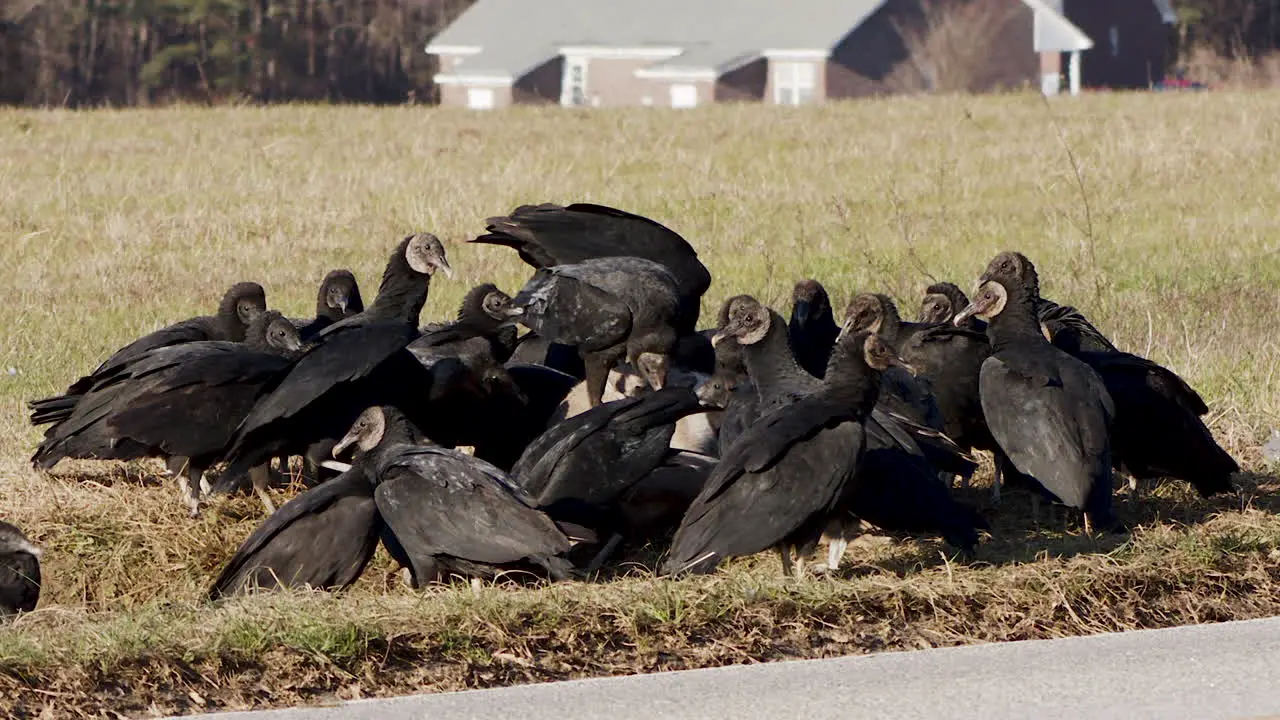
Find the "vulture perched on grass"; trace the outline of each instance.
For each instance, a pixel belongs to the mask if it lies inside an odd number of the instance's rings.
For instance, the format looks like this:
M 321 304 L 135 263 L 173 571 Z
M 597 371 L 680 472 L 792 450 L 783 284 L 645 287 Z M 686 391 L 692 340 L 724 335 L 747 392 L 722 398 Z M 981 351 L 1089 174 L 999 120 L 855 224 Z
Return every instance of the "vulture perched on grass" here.
M 1146 358 L 1120 350 L 1075 308 L 1059 305 L 1039 297 L 1039 278 L 1033 263 L 1019 252 L 1005 252 L 997 256 L 988 267 L 986 277 L 1013 282 L 1014 277 L 1035 291 L 1038 323 L 1053 345 L 1083 362 L 1097 372 L 1116 406 L 1111 434 L 1113 467 L 1136 478 L 1176 477 L 1192 484 L 1202 496 L 1233 492 L 1231 476 L 1239 471 L 1239 464 L 1216 442 L 1202 418 L 1209 410 L 1200 395 L 1178 374 Z
M 437 270 L 452 275 L 443 246 L 434 235 L 423 233 L 406 236 L 390 255 L 376 299 L 364 312 L 333 323 L 315 336 L 310 347 L 268 394 L 259 400 L 237 430 L 227 454 L 228 467 L 211 490 L 218 493 L 235 490 L 246 472 L 273 457 L 304 454 L 314 466 L 369 404 L 397 405 L 417 420 L 427 413 L 433 376 L 406 348 L 418 335 L 419 316 L 427 298 L 431 277 Z
M 93 371 L 70 385 L 62 395 L 28 402 L 28 407 L 32 412 L 30 420 L 34 426 L 59 422 L 69 417 L 79 399 L 103 378 L 112 375 L 125 365 L 150 350 L 191 342 L 204 341 L 242 342 L 253 319 L 266 310 L 265 290 L 258 284 L 250 281 L 234 284 L 224 295 L 214 316 L 200 316 L 173 324 L 148 334 L 119 349 Z
M 409 567 L 416 586 L 457 575 L 488 580 L 507 573 L 527 574 L 559 580 L 571 578 L 573 566 L 564 556 L 572 546 L 569 538 L 549 516 L 536 508 L 535 502 L 495 466 L 459 451 L 414 443 L 414 432 L 407 418 L 398 410 L 390 406 L 368 408 L 334 448 L 335 458 L 352 447 L 356 453 L 351 471 L 362 472 L 372 481 L 377 509 Z
M 50 429 L 31 460 L 35 467 L 48 470 L 65 458 L 128 460 L 144 457 L 166 457 L 171 471 L 178 476 L 182 498 L 192 516 L 197 515 L 204 472 L 220 459 L 237 427 L 265 391 L 286 374 L 301 346 L 296 324 L 273 310 L 258 315 L 250 326 L 245 342 L 199 341 L 157 348 L 135 357 L 105 377 L 81 398 L 70 418 Z M 254 468 L 255 487 L 268 510 L 274 509 L 266 492 L 266 466 Z
M 1020 473 L 1033 479 L 1064 504 L 1084 511 L 1086 529 L 1114 530 L 1121 528 L 1112 511 L 1113 480 L 1111 430 L 1116 407 L 1100 376 L 1085 363 L 1054 346 L 1043 336 L 1037 316 L 1038 285 L 1015 273 L 1004 273 L 1006 254 L 998 255 L 980 278 L 977 296 L 952 321 L 957 324 L 974 315 L 985 320 L 992 353 L 983 363 L 980 374 L 981 405 L 989 428 L 1004 455 Z
M 0 521 L 0 619 L 22 612 L 30 612 L 36 608 L 41 590 L 41 579 L 40 560 L 43 551 L 31 543 L 20 529 L 9 523 Z
M 865 446 L 865 421 L 875 404 L 879 390 L 875 373 L 898 362 L 890 347 L 872 333 L 854 334 L 836 348 L 826 379 L 810 393 L 779 404 L 767 403 L 763 414 L 727 449 L 683 519 L 664 567 L 664 573 L 711 572 L 722 560 L 778 548 L 786 575 L 801 575 L 804 558 L 811 554 L 847 486 L 858 472 Z M 762 324 L 761 313 L 776 314 L 756 302 L 731 315 L 730 322 L 715 338 L 734 336 L 749 348 L 762 342 L 770 327 L 783 324 L 780 316 Z M 769 366 L 761 362 L 768 354 L 747 350 L 752 377 L 799 367 L 780 363 Z M 784 340 L 779 329 L 771 332 Z

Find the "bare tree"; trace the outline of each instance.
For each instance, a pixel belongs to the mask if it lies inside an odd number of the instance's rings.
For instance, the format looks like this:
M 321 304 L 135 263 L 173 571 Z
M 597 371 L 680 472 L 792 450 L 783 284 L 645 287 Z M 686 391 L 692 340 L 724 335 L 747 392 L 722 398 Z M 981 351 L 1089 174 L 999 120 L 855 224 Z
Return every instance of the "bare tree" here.
M 939 93 L 976 92 L 1022 84 L 1034 77 L 1038 63 L 1028 40 L 1031 22 L 1029 9 L 1023 3 L 1006 0 L 919 0 L 919 14 L 895 18 L 893 23 L 905 46 L 908 58 L 889 78 L 889 85 L 898 91 Z

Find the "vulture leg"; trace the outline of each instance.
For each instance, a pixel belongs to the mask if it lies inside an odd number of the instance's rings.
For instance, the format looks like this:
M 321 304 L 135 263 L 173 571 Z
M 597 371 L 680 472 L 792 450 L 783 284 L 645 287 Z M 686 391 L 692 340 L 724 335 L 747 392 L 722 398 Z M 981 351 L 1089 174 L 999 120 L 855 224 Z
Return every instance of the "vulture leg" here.
M 194 467 L 188 461 L 185 473 L 179 475 L 179 486 L 184 502 L 188 506 L 188 517 L 195 518 L 199 516 L 200 500 L 200 489 L 203 485 L 203 470 Z
M 584 357 L 585 373 L 585 380 L 588 394 L 589 406 L 593 408 L 602 404 L 603 396 L 609 373 L 610 363 L 607 358 L 597 355 Z
M 999 505 L 1001 500 L 1002 470 L 1002 466 L 1001 457 L 997 454 L 994 459 L 994 475 L 991 493 L 993 504 Z
M 832 572 L 838 569 L 847 550 L 850 539 L 858 534 L 854 529 L 853 521 L 845 520 L 840 523 L 837 531 L 831 538 L 828 546 L 827 569 Z
M 268 462 L 251 468 L 249 472 L 251 481 L 255 491 L 259 498 L 262 502 L 268 514 L 274 513 L 276 509 L 268 491 L 271 479 L 270 474 L 270 463 Z
M 585 572 L 589 574 L 598 571 L 607 559 L 617 548 L 623 539 L 622 535 L 615 532 L 600 550 L 596 554 L 585 568 Z
M 792 577 L 794 569 L 791 556 L 789 550 L 785 544 L 780 544 L 777 548 L 780 555 L 783 573 L 784 576 Z

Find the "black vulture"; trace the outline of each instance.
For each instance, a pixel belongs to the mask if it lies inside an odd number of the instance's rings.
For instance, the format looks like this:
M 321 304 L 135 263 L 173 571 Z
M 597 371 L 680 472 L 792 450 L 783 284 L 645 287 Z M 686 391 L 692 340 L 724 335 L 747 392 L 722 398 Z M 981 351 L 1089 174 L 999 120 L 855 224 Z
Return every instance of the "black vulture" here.
M 955 315 L 969 305 L 969 299 L 962 289 L 950 282 L 940 282 L 929 286 L 922 301 L 918 318 L 918 322 L 930 325 L 946 324 L 951 326 Z M 963 320 L 960 326 L 953 326 L 985 333 L 985 323 L 972 316 Z
M 41 588 L 40 558 L 43 551 L 34 545 L 19 528 L 7 522 L 0 521 L 0 619 L 21 612 L 30 612 L 36 608 Z
M 996 447 L 983 418 L 979 389 L 979 373 L 983 362 L 990 353 L 990 346 L 985 334 L 950 325 L 949 318 L 947 324 L 922 324 L 902 322 L 895 304 L 887 295 L 861 294 L 854 297 L 849 306 L 849 318 L 852 330 L 873 329 L 886 339 L 917 374 L 916 380 L 900 372 L 882 373 L 882 382 L 892 380 L 896 392 L 890 391 L 889 396 L 902 395 L 903 403 L 917 409 L 917 414 L 902 413 L 918 423 L 940 429 L 966 451 L 975 448 L 995 451 Z M 932 414 L 936 406 L 938 417 Z
M 798 281 L 793 290 L 791 315 L 788 327 L 789 342 L 797 362 L 804 370 L 815 377 L 821 378 L 825 374 L 830 354 L 840 329 L 836 321 L 827 291 L 818 281 L 811 279 Z
M 1239 471 L 1239 464 L 1216 442 L 1201 417 L 1209 410 L 1201 397 L 1180 375 L 1141 356 L 1119 350 L 1078 309 L 1038 298 L 1037 314 L 1041 329 L 1055 346 L 1084 362 L 1098 373 L 1115 404 L 1115 417 L 1111 429 L 1113 467 L 1138 479 L 1174 477 L 1191 483 L 1203 497 L 1233 490 L 1231 476 Z M 991 278 L 1021 278 L 1039 291 L 1038 275 L 1032 262 L 1020 253 L 1008 252 L 997 256 L 987 268 Z
M 716 431 L 719 449 L 728 448 L 759 414 L 757 393 L 749 378 L 741 346 L 734 337 L 725 337 L 716 343 L 716 367 L 711 377 L 697 389 L 697 394 L 703 405 L 719 409 L 707 415 Z M 721 311 L 726 311 L 730 303 L 726 302 Z M 727 316 L 721 321 L 721 327 L 727 323 Z
M 512 301 L 510 297 L 494 285 L 486 283 L 473 288 L 464 296 L 456 320 L 446 323 L 429 324 L 421 329 L 422 336 L 410 344 L 409 349 L 424 362 L 443 355 L 461 355 L 487 353 L 492 363 L 503 364 L 509 360 L 516 346 L 516 328 L 506 323 L 510 315 L 508 311 Z
M 545 366 L 534 364 L 507 364 L 504 371 L 518 389 L 522 401 L 507 408 L 498 421 L 502 424 L 499 430 L 493 429 L 477 438 L 473 445 L 475 457 L 485 460 L 505 470 L 510 470 L 529 444 L 546 430 L 558 412 L 565 398 L 579 382 L 578 378 Z
M 287 372 L 301 346 L 296 326 L 277 312 L 269 311 L 256 316 L 243 343 L 199 341 L 154 349 L 132 359 L 89 391 L 77 405 L 71 417 L 51 428 L 31 460 L 35 468 L 48 469 L 64 458 L 127 459 L 156 456 L 169 458 L 169 468 L 178 476 L 183 498 L 193 516 L 197 513 L 204 472 L 219 460 L 240 421 L 247 415 L 257 399 Z M 273 509 L 265 489 L 265 468 L 254 468 L 255 486 L 268 509 Z
M 442 244 L 433 234 L 421 233 L 403 238 L 389 258 L 376 299 L 364 312 L 336 322 L 315 335 L 312 345 L 273 389 L 258 401 L 238 428 L 225 458 L 229 465 L 211 491 L 218 493 L 234 490 L 247 470 L 266 463 L 269 458 L 296 454 L 305 455 L 314 466 L 324 459 L 318 456 L 346 431 L 365 407 L 378 404 L 398 405 L 416 421 L 426 412 L 432 384 L 430 372 L 406 348 L 418 335 L 419 316 L 427 298 L 432 274 L 438 270 L 452 275 Z
M 908 368 L 896 367 L 881 373 L 881 407 L 920 425 L 941 431 L 946 427 L 945 418 L 934 395 L 931 382 L 925 377 L 916 375 L 919 371 L 903 356 Z M 846 310 L 845 323 L 851 331 L 865 330 L 877 333 L 901 356 L 901 346 L 927 327 L 901 321 L 895 304 L 889 297 L 881 294 L 859 293 L 852 298 Z
M 640 395 L 604 403 L 554 425 L 530 444 L 512 470 L 512 478 L 542 509 L 555 518 L 587 527 L 598 533 L 609 530 L 613 535 L 587 569 L 595 570 L 623 538 L 625 531 L 620 515 L 619 499 L 667 458 L 678 419 L 702 410 L 693 390 L 685 387 L 669 387 Z
M 374 498 L 374 487 L 362 469 L 354 468 L 293 498 L 274 513 L 246 539 L 222 571 L 209 592 L 209 597 L 216 600 L 261 588 L 300 587 L 343 589 L 356 581 L 375 552 L 379 538 L 381 525 Z
M 416 586 L 457 574 L 474 578 L 492 578 L 504 572 L 526 572 L 558 580 L 570 578 L 573 565 L 563 557 L 570 550 L 570 540 L 549 516 L 536 508 L 534 502 L 497 467 L 459 451 L 435 446 L 413 444 L 413 430 L 408 419 L 396 407 L 372 407 L 361 413 L 352 427 L 334 448 L 334 457 L 341 456 L 348 447 L 357 448 L 352 470 L 364 471 L 374 485 L 377 509 L 408 564 Z
M 884 407 L 883 370 L 877 374 L 878 401 L 865 422 L 867 456 L 863 463 L 863 486 L 881 489 L 844 499 L 838 507 L 832 532 L 831 568 L 835 570 L 853 524 L 843 519 L 864 509 L 886 523 L 901 520 L 899 515 L 886 512 L 876 506 L 860 507 L 859 502 L 891 503 L 914 518 L 909 525 L 882 524 L 885 530 L 938 530 L 966 552 L 977 542 L 977 528 L 983 526 L 970 510 L 952 501 L 937 473 L 971 474 L 977 466 L 943 433 L 908 420 Z M 798 367 L 789 349 L 782 318 L 746 295 L 728 299 L 720 315 L 726 326 L 733 329 L 751 383 L 739 383 L 721 426 L 723 452 L 741 439 L 725 441 L 726 429 L 745 437 L 756 418 L 821 389 L 824 384 Z M 736 405 L 738 414 L 734 421 L 746 429 L 730 428 L 728 414 Z M 725 342 L 735 342 L 732 336 L 717 341 L 717 351 Z
M 253 282 L 242 282 L 234 285 L 225 293 L 215 315 L 191 318 L 150 333 L 119 349 L 93 371 L 69 386 L 63 395 L 31 401 L 27 404 L 32 413 L 30 419 L 33 426 L 59 422 L 69 417 L 79 399 L 103 378 L 111 375 L 124 365 L 152 349 L 199 341 L 215 341 L 240 342 L 244 340 L 247 328 L 255 317 L 266 310 L 265 290 L 258 284 Z
M 357 281 L 353 273 L 345 268 L 328 272 L 323 279 L 318 290 L 315 318 L 308 320 L 294 320 L 304 341 L 308 341 L 319 332 L 333 323 L 353 315 L 363 312 L 364 308 Z
M 671 272 L 678 286 L 681 312 L 676 330 L 682 335 L 692 333 L 699 315 L 701 298 L 711 283 L 711 274 L 699 260 L 693 247 L 678 234 L 654 220 L 610 207 L 586 203 L 577 203 L 566 206 L 545 203 L 537 205 L 520 205 L 509 216 L 486 219 L 486 233 L 470 242 L 502 245 L 516 249 L 523 261 L 538 269 L 602 258 L 626 256 L 642 258 L 662 264 Z
M 1004 255 L 998 256 L 980 278 L 977 297 L 952 320 L 957 324 L 973 314 L 987 321 L 992 353 L 984 362 L 980 374 L 981 401 L 988 427 L 1002 451 L 1019 472 L 1037 481 L 1042 487 L 1066 505 L 1084 510 L 1086 529 L 1114 530 L 1119 527 L 1112 510 L 1111 428 L 1116 408 L 1099 375 L 1089 366 L 1049 343 L 1042 333 L 1037 317 L 1038 286 L 1016 275 L 1006 276 L 999 272 Z
M 865 435 L 864 422 L 874 406 L 879 392 L 875 373 L 899 361 L 888 345 L 872 332 L 848 336 L 833 352 L 830 371 L 816 392 L 768 410 L 728 448 L 681 522 L 664 568 L 664 573 L 711 572 L 725 558 L 754 554 L 772 547 L 780 550 L 785 574 L 800 576 L 804 558 L 811 554 L 847 484 L 853 481 L 863 454 Z M 768 309 L 756 303 L 715 336 L 735 336 L 749 347 L 760 342 L 760 331 L 768 333 L 769 324 L 761 325 L 758 313 Z M 768 372 L 755 361 L 764 354 L 747 352 L 752 376 Z M 793 549 L 799 562 L 790 561 Z
M 493 434 L 494 418 L 506 418 L 516 413 L 527 401 L 519 386 L 504 365 L 515 345 L 515 327 L 505 324 L 511 298 L 490 283 L 473 288 L 464 297 L 456 321 L 425 326 L 421 336 L 408 345 L 408 349 L 433 375 L 430 401 L 432 412 L 419 421 L 420 428 L 434 443 L 450 447 L 480 445 Z
M 717 458 L 693 452 L 670 450 L 660 465 L 643 477 L 621 496 L 618 503 L 620 517 L 627 536 L 636 541 L 653 540 L 666 536 L 675 531 L 687 510 L 699 493 L 718 462 Z
M 539 269 L 514 299 L 508 311 L 512 318 L 549 340 L 575 346 L 583 361 L 592 406 L 600 404 L 609 371 L 617 362 L 624 361 L 636 367 L 654 389 L 662 389 L 670 356 L 676 347 L 679 306 L 678 290 L 674 277 L 664 266 L 652 261 L 634 257 L 609 257 Z

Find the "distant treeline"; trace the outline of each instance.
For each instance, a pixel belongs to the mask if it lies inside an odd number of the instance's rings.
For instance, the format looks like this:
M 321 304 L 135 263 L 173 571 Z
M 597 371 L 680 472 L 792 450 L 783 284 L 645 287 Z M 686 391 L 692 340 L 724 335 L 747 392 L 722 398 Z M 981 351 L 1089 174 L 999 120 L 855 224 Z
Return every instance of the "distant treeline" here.
M 385 103 L 434 100 L 433 61 L 423 50 L 429 39 L 474 0 L 0 0 L 0 104 L 72 106 L 97 105 L 140 105 L 173 101 L 248 102 L 312 101 Z M 1179 16 L 1177 35 L 1180 48 L 1206 47 L 1227 58 L 1253 57 L 1273 51 L 1280 33 L 1279 0 L 1173 0 Z
M 377 103 L 431 100 L 433 61 L 423 50 L 429 39 L 473 0 L 0 0 L 0 103 L 27 105 L 143 105 L 177 100 L 219 102 L 232 101 L 275 102 L 288 100 Z

